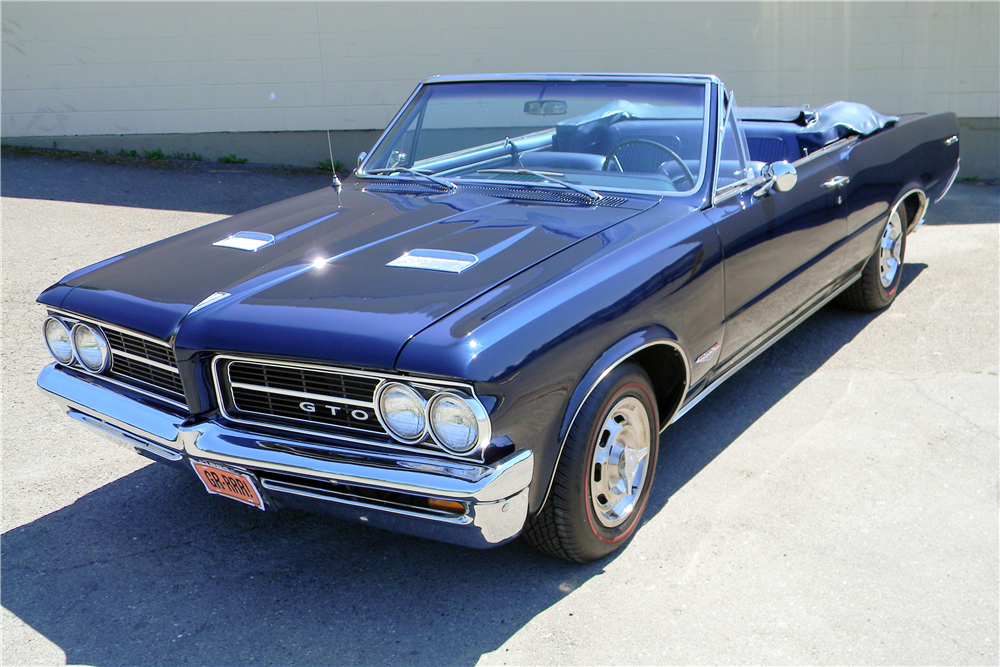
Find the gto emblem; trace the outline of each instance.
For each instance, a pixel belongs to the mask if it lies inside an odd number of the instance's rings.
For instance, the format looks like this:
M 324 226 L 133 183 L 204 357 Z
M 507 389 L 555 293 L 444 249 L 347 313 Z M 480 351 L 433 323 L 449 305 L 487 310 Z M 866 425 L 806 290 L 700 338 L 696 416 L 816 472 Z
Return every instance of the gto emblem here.
M 353 419 L 360 421 L 366 421 L 371 417 L 366 411 L 358 409 L 351 409 L 350 414 Z M 317 412 L 317 405 L 311 402 L 305 401 L 298 404 L 300 409 L 311 414 Z M 330 412 L 331 416 L 337 416 L 342 407 L 339 406 L 323 405 L 319 407 Z

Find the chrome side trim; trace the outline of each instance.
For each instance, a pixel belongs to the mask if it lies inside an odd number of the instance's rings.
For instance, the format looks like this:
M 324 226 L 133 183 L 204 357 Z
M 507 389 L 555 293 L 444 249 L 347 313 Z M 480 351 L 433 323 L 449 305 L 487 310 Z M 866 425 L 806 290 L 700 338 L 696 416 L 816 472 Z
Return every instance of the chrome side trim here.
M 212 379 L 221 416 L 231 422 L 251 426 L 300 434 L 324 440 L 338 440 L 416 454 L 425 454 L 430 453 L 466 463 L 477 460 L 475 456 L 457 456 L 424 440 L 425 446 L 419 447 L 398 442 L 387 432 L 384 439 L 366 439 L 339 432 L 335 433 L 315 431 L 272 424 L 267 422 L 241 419 L 228 413 L 219 380 L 218 362 L 227 360 L 276 365 L 294 368 L 331 372 L 370 379 L 405 381 L 411 382 L 415 386 L 431 386 L 435 388 L 460 388 L 479 400 L 472 386 L 467 384 L 456 382 L 447 382 L 433 379 L 375 372 L 363 372 L 337 367 L 231 355 L 218 355 L 212 359 Z M 304 446 L 323 451 L 324 446 L 313 443 L 303 443 Z M 481 446 L 472 452 L 481 457 L 485 446 Z
M 791 321 L 777 334 L 764 344 L 745 357 L 721 376 L 710 383 L 695 397 L 675 413 L 670 423 L 677 421 L 725 381 L 793 330 L 802 322 L 828 303 L 851 285 L 861 274 L 860 270 L 856 275 L 846 281 L 842 286 L 826 297 L 821 299 L 801 315 Z
M 681 346 L 675 341 L 668 339 L 658 339 L 644 344 L 628 352 L 620 357 L 605 369 L 590 386 L 575 411 L 564 436 L 561 441 L 551 477 L 548 484 L 540 507 L 544 507 L 550 494 L 556 472 L 569 435 L 575 424 L 576 419 L 592 393 L 597 387 L 611 372 L 625 361 L 641 351 L 654 346 L 665 345 L 674 349 L 684 361 L 685 373 L 684 387 L 682 396 L 686 395 L 690 382 L 691 373 L 688 358 Z M 662 425 L 659 432 L 662 433 L 668 424 L 672 423 L 678 410 L 683 402 L 683 399 L 675 409 L 669 419 L 661 420 Z
M 121 356 L 135 361 L 141 363 L 180 375 L 179 369 L 150 359 L 112 348 L 111 356 Z
M 802 165 L 828 154 L 847 147 L 857 142 L 860 138 L 858 135 L 852 135 L 838 140 L 819 149 L 791 163 L 794 166 L 798 169 Z
M 936 204 L 941 201 L 950 190 L 956 179 L 958 175 L 960 168 L 960 158 L 958 158 L 953 172 L 949 179 L 947 184 L 945 188 L 941 194 L 934 200 Z
M 959 136 L 957 135 L 952 135 L 952 136 L 945 140 L 944 145 L 946 146 L 950 146 L 958 142 L 959 140 Z

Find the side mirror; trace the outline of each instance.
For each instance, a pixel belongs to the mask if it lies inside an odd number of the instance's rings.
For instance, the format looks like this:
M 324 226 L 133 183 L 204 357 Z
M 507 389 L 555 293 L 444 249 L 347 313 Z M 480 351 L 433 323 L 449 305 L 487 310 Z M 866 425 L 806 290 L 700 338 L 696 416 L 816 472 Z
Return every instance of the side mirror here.
M 357 166 L 360 167 L 362 163 L 365 159 L 367 156 L 367 152 L 363 151 L 361 152 L 360 152 L 357 158 Z
M 766 180 L 761 188 L 756 191 L 753 196 L 757 198 L 765 196 L 774 188 L 781 192 L 786 192 L 792 189 L 795 185 L 797 181 L 797 172 L 795 168 L 786 161 L 779 161 L 765 166 L 762 171 L 762 174 Z

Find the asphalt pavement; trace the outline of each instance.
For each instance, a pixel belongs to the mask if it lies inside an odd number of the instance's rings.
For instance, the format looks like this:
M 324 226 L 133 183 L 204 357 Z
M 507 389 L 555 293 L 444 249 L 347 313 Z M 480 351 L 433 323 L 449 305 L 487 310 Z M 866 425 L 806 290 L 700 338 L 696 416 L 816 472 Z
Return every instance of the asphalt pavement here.
M 849 664 L 998 665 L 1000 381 L 1000 187 L 960 182 L 909 240 L 901 291 L 892 308 L 874 315 L 825 307 L 666 430 L 645 523 L 624 552 L 584 567 L 546 558 L 520 541 L 490 551 L 471 551 L 300 513 L 264 513 L 206 493 L 194 477 L 145 460 L 64 417 L 33 385 L 38 372 L 50 360 L 40 337 L 44 309 L 33 302 L 39 292 L 68 272 L 118 253 L 250 208 L 326 186 L 330 175 L 241 165 L 116 163 L 3 151 L 0 167 L 2 198 L 2 494 L 0 552 L 0 665 L 364 665 Z

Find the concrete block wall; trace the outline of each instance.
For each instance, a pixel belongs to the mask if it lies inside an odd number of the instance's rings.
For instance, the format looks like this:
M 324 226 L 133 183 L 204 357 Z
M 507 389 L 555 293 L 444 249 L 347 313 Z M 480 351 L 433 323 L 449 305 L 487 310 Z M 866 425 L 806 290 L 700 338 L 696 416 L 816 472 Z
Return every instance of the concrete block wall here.
M 189 3 L 5 2 L 0 7 L 3 27 L 0 131 L 6 144 L 51 138 L 129 136 L 196 135 L 205 139 L 220 133 L 281 133 L 332 130 L 359 132 L 384 127 L 421 78 L 438 73 L 569 71 L 705 72 L 720 75 L 743 105 L 821 104 L 843 98 L 866 103 L 884 113 L 951 111 L 996 135 L 1000 99 L 1000 2 L 475 2 L 193 2 Z M 984 166 L 996 170 L 996 145 Z

